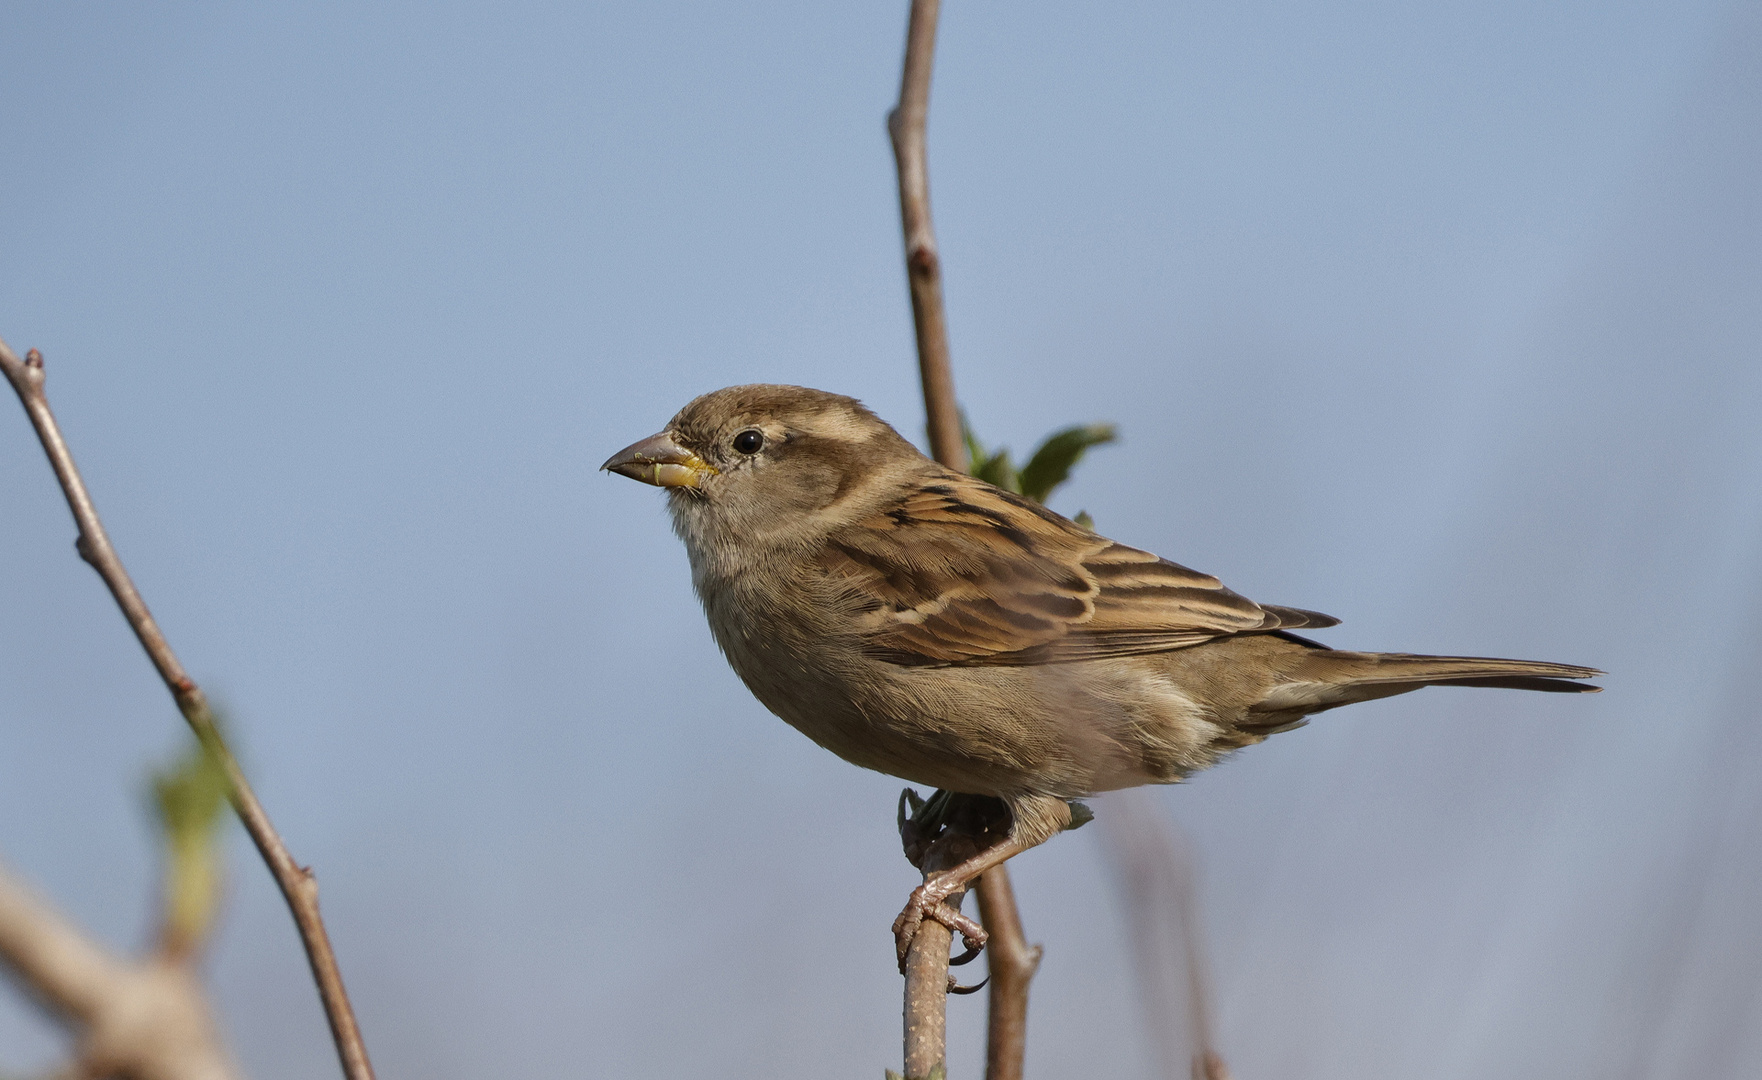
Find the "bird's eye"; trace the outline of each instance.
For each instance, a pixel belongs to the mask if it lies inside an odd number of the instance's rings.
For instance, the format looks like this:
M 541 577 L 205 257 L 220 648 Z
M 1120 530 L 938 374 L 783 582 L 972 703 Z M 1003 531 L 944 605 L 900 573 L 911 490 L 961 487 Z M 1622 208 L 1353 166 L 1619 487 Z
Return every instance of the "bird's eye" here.
M 748 429 L 737 434 L 732 441 L 733 449 L 742 454 L 750 455 L 758 453 L 763 447 L 765 442 L 764 435 L 756 429 Z

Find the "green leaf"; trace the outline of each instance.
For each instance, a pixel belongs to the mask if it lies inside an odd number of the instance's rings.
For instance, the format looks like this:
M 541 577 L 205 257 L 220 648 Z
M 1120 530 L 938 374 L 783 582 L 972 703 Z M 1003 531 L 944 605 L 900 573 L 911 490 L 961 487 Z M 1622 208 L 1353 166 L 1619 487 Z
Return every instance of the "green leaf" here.
M 980 479 L 993 485 L 1019 494 L 1022 489 L 1017 471 L 1014 467 L 1007 449 L 1000 449 L 996 454 L 984 459 L 975 459 L 971 474 Z
M 205 839 L 218 823 L 229 791 L 228 777 L 218 760 L 199 743 L 192 739 L 187 754 L 169 768 L 156 772 L 152 779 L 155 806 L 162 830 L 172 841 Z
M 1118 432 L 1113 424 L 1076 425 L 1054 433 L 1043 442 L 1020 472 L 1017 492 L 1029 498 L 1044 503 L 1056 488 L 1067 480 L 1072 469 L 1090 448 L 1115 441 Z
M 961 417 L 962 432 L 969 459 L 969 474 L 995 486 L 1020 494 L 1020 481 L 1007 448 L 1000 447 L 996 452 L 989 452 L 978 438 L 963 413 Z
M 987 458 L 987 451 L 977 437 L 969 422 L 963 409 L 959 413 L 962 437 L 966 447 L 969 463 L 977 463 Z
M 219 905 L 222 869 L 217 838 L 231 784 L 221 764 L 202 744 L 192 739 L 184 757 L 152 776 L 152 791 L 167 858 L 164 880 L 164 918 L 166 940 L 181 948 L 192 948 L 207 935 Z

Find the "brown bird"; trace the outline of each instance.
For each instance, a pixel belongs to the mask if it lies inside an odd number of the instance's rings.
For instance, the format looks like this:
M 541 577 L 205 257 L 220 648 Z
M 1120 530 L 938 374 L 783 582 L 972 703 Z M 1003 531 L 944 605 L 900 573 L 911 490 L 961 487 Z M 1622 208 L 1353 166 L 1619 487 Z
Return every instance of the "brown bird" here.
M 1013 817 L 1005 839 L 916 888 L 894 929 L 901 956 L 925 915 L 962 932 L 973 949 L 985 938 L 975 923 L 941 902 L 979 874 L 1071 826 L 1071 800 L 1117 788 L 1173 782 L 1328 709 L 1441 684 L 1584 693 L 1596 669 L 1537 661 L 1337 651 L 1291 632 L 1336 625 L 1335 618 L 1296 608 L 1257 604 L 1202 573 L 1107 539 L 1036 503 L 936 464 L 855 399 L 801 387 L 751 384 L 716 391 L 693 400 L 662 431 L 615 454 L 602 468 L 668 489 L 674 528 L 687 546 L 694 582 L 716 641 L 743 682 L 765 706 L 813 740 L 852 763 L 922 784 L 1004 800 Z

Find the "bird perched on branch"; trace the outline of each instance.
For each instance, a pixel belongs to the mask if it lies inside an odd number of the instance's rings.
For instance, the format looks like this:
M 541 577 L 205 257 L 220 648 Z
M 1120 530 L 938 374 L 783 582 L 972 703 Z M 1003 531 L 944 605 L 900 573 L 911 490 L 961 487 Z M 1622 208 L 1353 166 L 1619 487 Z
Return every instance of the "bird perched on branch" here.
M 1442 684 L 1583 693 L 1595 669 L 1535 661 L 1337 651 L 1292 632 L 1336 625 L 1337 619 L 1302 609 L 1254 603 L 1205 574 L 1105 538 L 1023 497 L 938 465 L 853 398 L 800 387 L 752 384 L 715 391 L 688 403 L 662 431 L 613 455 L 602 468 L 667 489 L 674 528 L 688 549 L 694 583 L 717 643 L 751 692 L 780 718 L 849 762 L 919 783 L 1003 800 L 1013 816 L 1005 839 L 918 887 L 894 928 L 901 956 L 924 916 L 944 922 L 976 948 L 983 930 L 941 902 L 979 874 L 1071 826 L 1071 801 L 1097 792 L 1180 779 L 1327 709 Z

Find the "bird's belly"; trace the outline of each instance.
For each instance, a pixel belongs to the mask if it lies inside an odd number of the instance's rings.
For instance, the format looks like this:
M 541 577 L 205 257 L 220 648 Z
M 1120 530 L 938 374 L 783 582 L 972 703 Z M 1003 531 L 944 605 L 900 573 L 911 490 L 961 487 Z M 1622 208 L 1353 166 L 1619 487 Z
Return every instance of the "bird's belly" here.
M 1175 780 L 1212 763 L 1226 747 L 1219 740 L 1231 726 L 1216 719 L 1183 690 L 1179 674 L 1160 656 L 1031 666 L 909 667 L 873 660 L 835 605 L 776 606 L 735 580 L 710 587 L 699 581 L 710 625 L 729 663 L 761 703 L 812 740 L 853 764 L 918 783 L 964 792 L 1009 797 L 1028 793 L 1073 798 L 1098 791 Z
M 812 740 L 853 764 L 922 784 L 964 792 L 1005 797 L 1029 793 L 1074 798 L 1102 790 L 1174 781 L 1216 758 L 1208 749 L 1218 731 L 1178 689 L 1159 678 L 1115 663 L 1021 667 L 911 668 L 867 660 L 851 664 L 852 651 L 798 642 L 793 647 L 769 648 L 737 644 L 725 651 L 738 674 L 763 704 Z
M 861 673 L 833 672 L 823 665 L 769 654 L 771 650 L 728 650 L 730 663 L 756 698 L 772 712 L 818 744 L 852 764 L 921 784 L 979 794 L 1001 794 L 1018 786 L 1021 777 L 1008 775 L 969 742 L 974 722 L 917 709 L 901 710 L 885 689 Z

